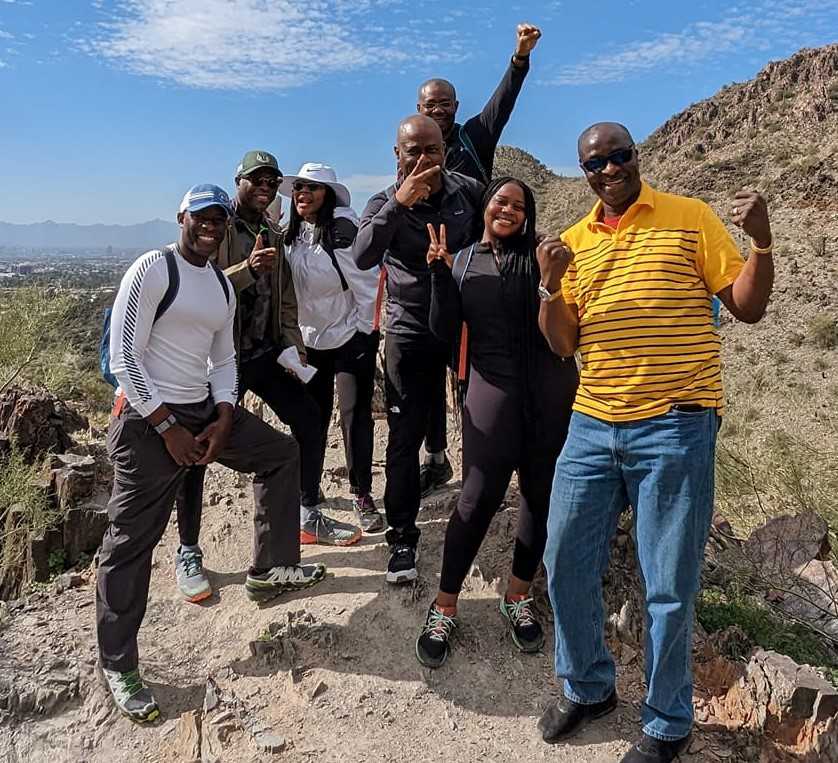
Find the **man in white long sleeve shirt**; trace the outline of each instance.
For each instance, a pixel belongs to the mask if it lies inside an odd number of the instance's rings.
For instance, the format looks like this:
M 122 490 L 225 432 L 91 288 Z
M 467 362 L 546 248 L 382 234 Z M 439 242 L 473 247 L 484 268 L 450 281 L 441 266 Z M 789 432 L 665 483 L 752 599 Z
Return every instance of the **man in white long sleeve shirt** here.
M 260 601 L 316 583 L 324 577 L 323 565 L 301 565 L 298 534 L 299 468 L 298 445 L 237 405 L 237 376 L 233 332 L 235 293 L 227 278 L 209 262 L 223 237 L 229 210 L 228 195 L 215 185 L 194 186 L 187 194 L 178 217 L 181 228 L 180 240 L 161 251 L 149 251 L 134 263 L 123 278 L 111 315 L 111 370 L 121 385 L 108 433 L 109 454 L 114 466 L 114 486 L 108 509 L 110 523 L 101 547 L 97 577 L 97 627 L 101 666 L 116 705 L 127 717 L 140 722 L 156 719 L 160 712 L 150 690 L 143 684 L 138 671 L 137 635 L 146 609 L 153 549 L 164 533 L 177 491 L 190 465 L 218 462 L 235 470 L 254 473 L 254 556 L 245 584 L 249 598 Z

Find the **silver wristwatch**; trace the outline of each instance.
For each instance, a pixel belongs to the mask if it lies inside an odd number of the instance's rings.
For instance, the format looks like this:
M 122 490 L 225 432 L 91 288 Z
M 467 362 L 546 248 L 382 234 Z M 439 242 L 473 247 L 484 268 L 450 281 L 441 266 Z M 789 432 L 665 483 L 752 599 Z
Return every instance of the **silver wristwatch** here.
M 165 420 L 154 426 L 155 431 L 159 434 L 162 435 L 169 429 L 174 426 L 178 423 L 175 417 L 170 413 Z
M 539 283 L 538 290 L 538 294 L 542 302 L 552 302 L 560 296 L 561 292 L 561 287 L 554 292 L 550 292 L 542 283 Z

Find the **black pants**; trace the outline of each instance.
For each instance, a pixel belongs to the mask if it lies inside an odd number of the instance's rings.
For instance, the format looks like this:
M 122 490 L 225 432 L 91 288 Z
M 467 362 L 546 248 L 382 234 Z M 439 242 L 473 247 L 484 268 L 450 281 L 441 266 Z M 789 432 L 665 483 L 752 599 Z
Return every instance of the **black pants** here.
M 374 437 L 372 410 L 377 348 L 380 337 L 378 332 L 368 335 L 358 332 L 341 347 L 328 350 L 307 349 L 308 363 L 318 369 L 308 386 L 308 392 L 318 404 L 320 415 L 320 432 L 319 449 L 321 474 L 327 444 L 328 432 L 334 405 L 335 387 L 337 391 L 346 462 L 351 492 L 356 495 L 368 495 L 372 487 L 372 461 Z
M 565 441 L 578 380 L 575 364 L 572 360 L 556 365 L 557 360 L 549 359 L 549 384 L 545 384 L 539 411 L 541 421 L 537 433 L 526 423 L 520 391 L 505 389 L 487 382 L 472 365 L 463 416 L 463 485 L 458 504 L 449 521 L 446 533 L 440 587 L 443 593 L 458 594 L 504 496 L 514 470 L 519 473 L 520 505 L 511 574 L 522 580 L 532 581 L 541 561 L 546 542 L 550 495 L 556 461 Z
M 438 453 L 446 450 L 447 446 L 447 394 L 446 389 L 447 375 L 442 375 L 438 385 L 432 389 L 433 398 L 430 405 L 425 436 L 425 450 L 429 453 Z
M 168 452 L 163 440 L 137 412 L 126 405 L 124 410 L 111 420 L 108 436 L 108 451 L 114 467 L 114 485 L 108 508 L 109 524 L 100 549 L 96 595 L 98 641 L 102 665 L 110 670 L 125 671 L 136 669 L 138 661 L 137 635 L 146 611 L 153 550 L 165 532 L 176 494 L 189 470 L 177 465 Z M 232 432 L 218 459 L 219 463 L 237 471 L 253 473 L 254 517 L 253 567 L 262 568 L 299 564 L 299 448 L 292 438 L 278 432 L 239 406 L 234 411 Z M 213 400 L 195 404 L 168 406 L 180 423 L 197 435 L 215 416 Z
M 440 388 L 444 387 L 449 348 L 431 337 L 407 337 L 389 333 L 385 336 L 385 374 L 389 432 L 386 455 L 386 483 L 384 500 L 387 519 L 390 528 L 387 533 L 388 544 L 403 543 L 416 546 L 420 533 L 416 525 L 421 496 L 419 480 L 419 452 L 427 427 L 431 408 Z
M 267 404 L 282 422 L 288 425 L 300 448 L 300 503 L 304 506 L 316 506 L 319 502 L 319 494 L 322 469 L 322 457 L 320 449 L 320 411 L 317 403 L 304 384 L 289 374 L 276 363 L 276 353 L 267 353 L 254 360 L 241 364 L 239 371 L 239 390 L 241 398 L 250 389 Z M 202 513 L 205 467 L 193 467 L 188 470 L 176 502 L 179 532 L 181 545 L 193 545 L 198 543 Z

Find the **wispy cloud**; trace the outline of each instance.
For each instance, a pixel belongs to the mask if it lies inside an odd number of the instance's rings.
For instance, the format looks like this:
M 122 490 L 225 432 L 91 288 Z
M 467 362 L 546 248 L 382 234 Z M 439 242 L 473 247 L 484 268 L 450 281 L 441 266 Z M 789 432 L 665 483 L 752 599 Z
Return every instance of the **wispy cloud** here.
M 321 77 L 379 66 L 405 66 L 430 60 L 461 60 L 467 49 L 465 40 L 449 41 L 444 52 L 427 35 L 410 36 L 397 12 L 408 0 L 188 0 L 121 0 L 114 4 L 102 4 L 101 10 L 106 16 L 95 36 L 78 41 L 81 48 L 135 73 L 156 77 L 189 87 L 216 89 L 286 89 L 301 86 Z
M 747 6 L 730 6 L 722 19 L 697 21 L 678 31 L 661 33 L 647 39 L 639 39 L 614 52 L 603 54 L 593 54 L 579 62 L 562 67 L 554 76 L 543 79 L 542 84 L 578 86 L 618 82 L 642 73 L 655 70 L 684 70 L 696 64 L 722 60 L 732 53 L 744 50 L 767 50 L 773 46 L 792 48 L 823 42 L 824 33 L 829 37 L 830 25 L 834 26 L 838 0 L 762 0 Z

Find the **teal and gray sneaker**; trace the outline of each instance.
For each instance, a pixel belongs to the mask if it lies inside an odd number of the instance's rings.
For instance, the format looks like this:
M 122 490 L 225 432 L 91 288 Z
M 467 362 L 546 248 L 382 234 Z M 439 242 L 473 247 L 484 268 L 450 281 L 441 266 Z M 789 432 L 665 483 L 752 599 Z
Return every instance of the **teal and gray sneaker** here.
M 543 629 L 533 613 L 533 597 L 525 597 L 513 602 L 508 602 L 504 596 L 500 601 L 500 611 L 508 623 L 511 636 L 515 644 L 522 652 L 529 653 L 537 652 L 542 648 L 545 639 Z
M 143 683 L 138 670 L 123 672 L 114 671 L 102 668 L 102 673 L 117 707 L 122 714 L 135 722 L 142 723 L 153 721 L 160 716 L 159 708 L 149 688 Z
M 185 549 L 180 546 L 175 555 L 175 566 L 177 586 L 188 602 L 196 603 L 208 598 L 212 595 L 212 589 L 202 564 L 202 552 L 198 546 L 193 549 Z
M 301 590 L 313 586 L 325 578 L 326 567 L 321 563 L 313 564 L 300 564 L 292 566 L 277 566 L 263 573 L 248 572 L 245 585 L 247 595 L 250 600 L 260 602 L 269 600 L 284 592 Z

